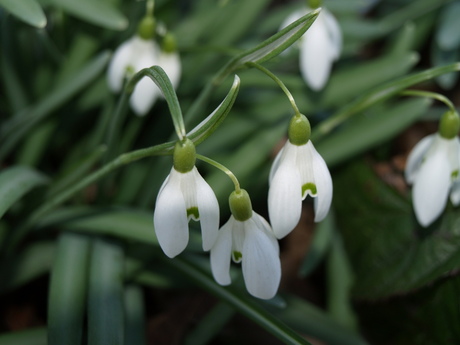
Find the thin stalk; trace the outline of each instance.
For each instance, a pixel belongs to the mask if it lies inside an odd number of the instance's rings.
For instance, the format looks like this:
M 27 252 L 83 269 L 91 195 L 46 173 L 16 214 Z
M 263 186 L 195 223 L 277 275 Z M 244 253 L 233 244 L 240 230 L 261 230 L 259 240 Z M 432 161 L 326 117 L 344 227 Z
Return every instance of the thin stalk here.
M 405 96 L 415 96 L 429 98 L 434 99 L 443 103 L 449 108 L 451 112 L 455 113 L 456 109 L 452 102 L 446 97 L 440 94 L 432 92 L 419 90 L 406 90 L 402 92 L 401 91 L 400 95 Z
M 291 93 L 280 79 L 266 68 L 256 63 L 252 62 L 247 62 L 246 65 L 250 67 L 253 67 L 257 69 L 265 74 L 275 81 L 285 94 L 289 100 L 296 116 L 300 116 L 300 112 Z
M 240 186 L 239 182 L 234 174 L 227 168 L 223 165 L 207 157 L 203 156 L 199 154 L 196 154 L 196 158 L 197 158 L 217 168 L 226 174 L 232 181 L 235 187 L 235 192 L 240 192 Z

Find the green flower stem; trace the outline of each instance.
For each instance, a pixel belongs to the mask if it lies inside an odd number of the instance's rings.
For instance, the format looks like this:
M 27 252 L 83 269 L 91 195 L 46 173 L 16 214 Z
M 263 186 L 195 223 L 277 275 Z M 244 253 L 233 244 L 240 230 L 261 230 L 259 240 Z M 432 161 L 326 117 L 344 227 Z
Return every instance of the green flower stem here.
M 226 174 L 232 181 L 235 187 L 235 191 L 238 192 L 241 190 L 239 182 L 234 174 L 227 168 L 223 165 L 207 157 L 203 156 L 199 154 L 196 154 L 196 158 L 197 158 L 217 168 Z
M 405 96 L 416 96 L 420 97 L 431 98 L 439 101 L 444 103 L 453 113 L 457 113 L 455 107 L 451 101 L 446 97 L 440 94 L 432 92 L 419 90 L 406 90 L 402 92 L 401 91 L 400 95 Z
M 141 149 L 120 155 L 118 157 L 91 174 L 74 185 L 61 192 L 51 199 L 46 202 L 31 215 L 28 221 L 25 222 L 23 226 L 17 229 L 12 235 L 7 249 L 9 253 L 12 253 L 16 247 L 32 227 L 36 224 L 39 219 L 69 199 L 78 192 L 119 168 L 133 162 L 147 157 L 163 155 L 172 155 L 175 142 L 168 142 L 163 144 L 154 146 L 149 148 Z
M 146 16 L 153 17 L 155 1 L 153 0 L 147 0 L 146 3 Z
M 430 80 L 442 74 L 460 70 L 460 63 L 454 63 L 454 64 L 433 68 L 422 72 L 403 77 L 383 85 L 366 93 L 358 98 L 347 106 L 316 126 L 312 133 L 311 141 L 316 141 L 320 140 L 340 125 L 355 115 L 368 108 L 374 105 L 384 101 L 400 93 L 407 88 L 424 81 Z
M 295 116 L 299 116 L 301 115 L 299 110 L 292 95 L 283 82 L 275 75 L 267 69 L 264 67 L 256 63 L 252 62 L 246 62 L 247 67 L 253 67 L 264 73 L 276 82 L 286 95 L 290 102 L 295 114 Z
M 108 126 L 107 136 L 105 142 L 108 149 L 103 162 L 107 162 L 111 159 L 116 155 L 115 144 L 117 142 L 119 142 L 119 133 L 122 123 L 127 112 L 129 98 L 131 94 L 127 92 L 127 88 L 124 88 L 118 102 L 114 115 L 112 116 Z

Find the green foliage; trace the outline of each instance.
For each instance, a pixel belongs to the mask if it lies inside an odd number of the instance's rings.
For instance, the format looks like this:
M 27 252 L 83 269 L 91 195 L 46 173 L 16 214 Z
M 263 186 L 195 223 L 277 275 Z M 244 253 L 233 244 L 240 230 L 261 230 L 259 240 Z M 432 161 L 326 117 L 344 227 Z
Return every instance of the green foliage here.
M 146 15 L 146 1 L 102 0 L 0 0 L 0 210 L 0 309 L 22 293 L 33 290 L 38 300 L 47 302 L 47 311 L 37 316 L 39 328 L 11 332 L 2 312 L 0 344 L 147 344 L 146 327 L 153 327 L 156 316 L 170 322 L 184 344 L 235 343 L 265 343 L 310 344 L 310 338 L 332 345 L 397 344 L 429 345 L 460 342 L 458 297 L 460 258 L 460 209 L 449 202 L 441 217 L 427 228 L 420 227 L 414 215 L 409 186 L 403 183 L 397 191 L 373 168 L 403 158 L 420 138 L 436 131 L 436 123 L 456 99 L 460 49 L 459 2 L 446 0 L 384 0 L 374 3 L 364 0 L 325 0 L 322 5 L 338 18 L 344 46 L 324 89 L 314 92 L 304 82 L 299 67 L 299 45 L 317 19 L 321 10 L 312 11 L 280 30 L 281 22 L 294 11 L 303 8 L 305 1 L 232 0 L 158 1 L 151 5 L 159 37 L 174 37 L 182 66 L 179 86 L 175 89 L 165 66 L 141 66 L 118 94 L 111 92 L 106 75 L 114 50 L 136 34 L 139 21 Z M 220 204 L 220 225 L 229 217 L 228 198 L 236 183 L 215 167 L 220 163 L 233 173 L 250 196 L 254 211 L 266 216 L 269 171 L 276 153 L 287 138 L 289 121 L 297 110 L 311 123 L 311 140 L 331 171 L 334 187 L 333 209 L 322 223 L 313 225 L 309 200 L 303 204 L 304 214 L 297 230 L 312 239 L 307 252 L 303 237 L 282 239 L 280 248 L 284 275 L 279 294 L 269 301 L 258 301 L 246 293 L 239 268 L 231 266 L 232 286 L 219 286 L 212 277 L 208 253 L 202 253 L 200 223 L 189 222 L 190 236 L 185 252 L 172 260 L 164 256 L 151 220 L 158 192 L 173 164 L 172 151 L 177 140 L 186 136 L 196 147 L 198 170 L 213 189 Z M 145 117 L 136 117 L 129 108 L 130 96 L 140 80 L 155 84 L 162 94 Z M 173 309 L 183 301 L 192 310 L 197 295 L 205 300 L 194 315 Z M 239 320 L 241 316 L 260 326 L 244 328 Z M 403 182 L 402 166 L 392 176 Z M 46 285 L 47 293 L 34 288 L 41 282 Z M 439 96 L 440 87 L 451 91 Z M 423 120 L 428 126 L 415 125 Z

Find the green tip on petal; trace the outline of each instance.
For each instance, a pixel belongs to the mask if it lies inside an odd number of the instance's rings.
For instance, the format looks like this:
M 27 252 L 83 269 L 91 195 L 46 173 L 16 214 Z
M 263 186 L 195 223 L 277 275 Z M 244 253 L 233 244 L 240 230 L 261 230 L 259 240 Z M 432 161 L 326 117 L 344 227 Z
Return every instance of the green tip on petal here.
M 237 251 L 233 251 L 232 253 L 233 259 L 233 261 L 237 263 L 241 261 L 242 260 L 242 256 L 243 256 L 241 252 Z
M 306 195 L 307 192 L 310 191 L 310 193 L 312 196 L 316 196 L 317 194 L 317 189 L 315 184 L 313 183 L 307 183 L 302 186 L 302 196 Z
M 137 31 L 138 36 L 145 40 L 149 40 L 154 38 L 155 32 L 156 21 L 155 21 L 154 17 L 150 16 L 145 16 L 141 21 L 138 26 L 138 30 Z
M 452 180 L 456 180 L 459 176 L 459 170 L 456 170 L 452 172 L 451 175 Z
M 196 220 L 200 219 L 199 218 L 199 212 L 198 207 L 192 207 L 187 209 L 187 217 Z
M 454 111 L 449 111 L 445 113 L 444 114 L 441 118 L 439 126 L 439 132 L 440 136 L 446 139 L 452 139 L 456 137 L 457 136 L 460 129 L 460 119 L 458 113 Z
M 171 53 L 176 51 L 177 49 L 177 42 L 174 35 L 170 33 L 167 33 L 164 37 L 162 43 L 162 49 L 164 52 Z
M 229 198 L 229 203 L 232 214 L 236 220 L 241 221 L 246 221 L 252 217 L 252 204 L 249 195 L 246 190 L 242 189 L 241 190 L 232 192 Z
M 174 165 L 175 170 L 181 173 L 186 173 L 192 170 L 195 165 L 196 161 L 196 151 L 194 143 L 190 139 L 186 138 L 181 141 L 177 142 L 174 149 L 173 159 Z
M 291 144 L 299 146 L 304 145 L 310 140 L 311 131 L 311 127 L 309 121 L 305 115 L 295 115 L 291 120 L 289 125 L 288 134 L 289 140 Z

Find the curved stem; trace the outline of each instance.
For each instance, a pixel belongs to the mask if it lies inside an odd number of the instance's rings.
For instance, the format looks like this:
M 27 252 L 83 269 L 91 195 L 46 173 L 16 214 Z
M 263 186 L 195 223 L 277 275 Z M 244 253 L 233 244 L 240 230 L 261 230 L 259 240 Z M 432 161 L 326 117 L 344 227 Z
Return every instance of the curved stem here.
M 241 191 L 239 182 L 234 174 L 227 168 L 223 165 L 207 157 L 203 156 L 199 154 L 196 154 L 196 158 L 209 164 L 217 168 L 226 174 L 227 174 L 234 184 L 236 193 Z
M 400 93 L 400 95 L 405 96 L 414 96 L 430 98 L 434 99 L 443 103 L 453 112 L 456 112 L 455 106 L 453 104 L 448 98 L 443 95 L 433 92 L 418 90 L 405 90 Z
M 295 114 L 294 116 L 300 116 L 301 114 L 299 110 L 291 93 L 280 79 L 266 68 L 256 63 L 252 62 L 247 62 L 246 65 L 250 67 L 253 67 L 259 70 L 264 73 L 276 82 L 280 88 L 281 88 L 288 98 L 290 102 Z
M 154 8 L 155 1 L 153 0 L 147 0 L 146 3 L 146 16 L 152 17 L 153 16 Z

